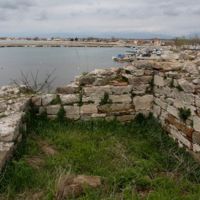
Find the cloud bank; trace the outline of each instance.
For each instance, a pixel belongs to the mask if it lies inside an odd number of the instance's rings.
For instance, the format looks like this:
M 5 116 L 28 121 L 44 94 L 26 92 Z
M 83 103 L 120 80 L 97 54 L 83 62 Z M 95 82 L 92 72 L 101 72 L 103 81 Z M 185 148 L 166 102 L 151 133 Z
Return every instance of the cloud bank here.
M 104 33 L 108 32 L 117 33 L 125 33 L 138 32 L 174 35 L 185 35 L 193 33 L 200 33 L 200 0 L 170 0 L 166 1 L 160 0 L 98 0 L 0 0 L 0 34 L 20 34 L 24 33 L 29 35 L 33 34 L 56 33 Z

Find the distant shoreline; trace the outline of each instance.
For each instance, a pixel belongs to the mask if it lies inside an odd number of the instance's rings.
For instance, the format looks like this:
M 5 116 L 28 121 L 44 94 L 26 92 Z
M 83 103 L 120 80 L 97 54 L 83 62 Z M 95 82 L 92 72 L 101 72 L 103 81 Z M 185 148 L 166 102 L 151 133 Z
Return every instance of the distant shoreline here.
M 88 42 L 70 41 L 0 41 L 0 48 L 7 47 L 39 47 L 43 48 L 48 47 L 130 47 L 134 45 L 132 44 L 124 44 L 116 42 Z
M 151 40 L 148 40 L 148 42 L 144 44 L 137 44 L 133 41 L 135 40 L 131 41 L 131 40 L 127 42 L 122 40 L 116 41 L 75 41 L 57 40 L 59 41 L 53 40 L 46 41 L 42 40 L 0 40 L 0 48 L 7 47 L 39 47 L 43 48 L 48 47 L 103 47 L 107 48 L 118 47 L 130 47 L 144 45 L 159 46 L 162 44 L 156 45 L 151 43 Z

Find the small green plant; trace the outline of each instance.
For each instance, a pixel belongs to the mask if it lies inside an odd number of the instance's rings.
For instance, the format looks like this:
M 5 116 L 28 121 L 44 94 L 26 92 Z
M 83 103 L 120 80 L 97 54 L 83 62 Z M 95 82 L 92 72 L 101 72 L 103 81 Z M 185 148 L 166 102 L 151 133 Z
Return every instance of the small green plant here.
M 83 95 L 82 90 L 80 90 L 79 99 L 78 105 L 81 107 L 83 104 Z
M 183 89 L 179 84 L 176 88 L 179 90 L 177 91 L 183 91 Z
M 103 98 L 101 100 L 100 105 L 111 104 L 112 102 L 113 101 L 109 98 L 109 94 L 106 92 L 105 91 Z
M 88 72 L 83 72 L 82 75 L 84 76 L 88 74 Z
M 154 76 L 149 82 L 149 87 L 146 88 L 146 93 L 151 94 L 153 93 L 154 85 Z
M 170 88 L 174 88 L 174 79 L 172 78 L 169 86 Z
M 56 117 L 57 121 L 63 122 L 65 119 L 65 115 L 66 113 L 63 106 L 62 105 L 58 113 L 57 114 L 57 119 Z
M 184 107 L 185 108 L 181 108 L 177 109 L 179 110 L 179 115 L 180 119 L 184 121 L 185 122 L 191 115 L 191 110 Z
M 54 105 L 61 104 L 61 100 L 59 95 L 57 95 L 50 103 L 50 105 Z

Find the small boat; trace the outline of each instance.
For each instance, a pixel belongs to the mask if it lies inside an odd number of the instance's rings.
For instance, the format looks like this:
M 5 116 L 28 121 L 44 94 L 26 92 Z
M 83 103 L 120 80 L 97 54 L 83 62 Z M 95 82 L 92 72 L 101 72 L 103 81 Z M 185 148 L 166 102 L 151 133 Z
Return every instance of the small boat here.
M 115 61 L 120 61 L 125 58 L 125 54 L 118 54 L 117 56 L 113 56 L 112 59 Z

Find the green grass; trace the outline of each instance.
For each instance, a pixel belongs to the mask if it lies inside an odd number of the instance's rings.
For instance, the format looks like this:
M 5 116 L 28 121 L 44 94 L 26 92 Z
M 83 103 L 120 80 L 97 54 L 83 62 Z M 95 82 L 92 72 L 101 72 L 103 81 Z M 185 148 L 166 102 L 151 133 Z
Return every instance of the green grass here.
M 76 123 L 71 122 L 61 123 L 57 121 L 50 121 L 43 119 L 37 119 L 30 121 L 28 129 L 29 133 L 19 148 L 15 158 L 8 166 L 0 178 L 0 199 L 30 199 L 36 195 L 40 195 L 37 199 L 55 199 L 55 186 L 58 179 L 61 175 L 69 173 L 101 176 L 103 180 L 103 186 L 98 189 L 85 191 L 85 195 L 79 198 L 79 200 L 98 200 L 102 199 L 107 200 L 138 200 L 142 199 L 149 200 L 200 200 L 200 167 L 183 149 L 179 149 L 175 143 L 168 137 L 156 120 L 151 117 L 145 119 L 141 116 L 133 122 L 129 124 L 123 125 L 115 121 L 111 122 L 99 121 L 82 122 Z M 49 156 L 44 153 L 37 141 L 42 141 L 47 143 L 57 150 L 57 155 Z M 27 159 L 35 158 L 38 157 L 44 162 L 36 167 L 28 163 Z

